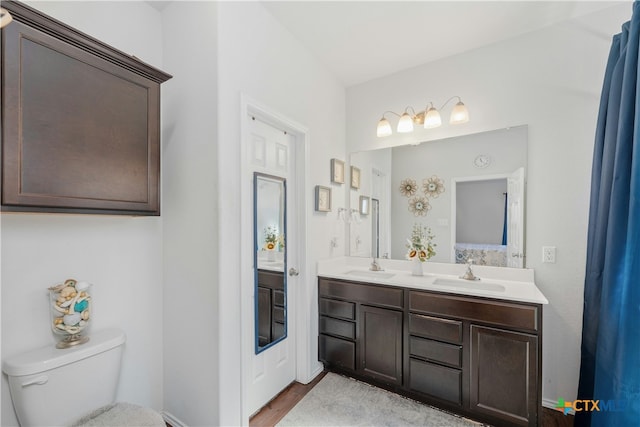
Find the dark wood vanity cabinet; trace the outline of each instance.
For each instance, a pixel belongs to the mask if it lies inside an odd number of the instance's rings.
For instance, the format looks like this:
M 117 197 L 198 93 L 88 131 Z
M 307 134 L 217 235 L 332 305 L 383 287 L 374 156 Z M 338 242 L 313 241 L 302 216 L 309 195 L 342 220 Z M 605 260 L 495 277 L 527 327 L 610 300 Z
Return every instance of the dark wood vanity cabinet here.
M 258 323 L 257 327 L 258 331 L 258 346 L 265 346 L 274 341 L 284 336 L 285 332 L 285 302 L 284 273 L 258 269 L 257 274 L 257 301 Z
M 171 76 L 31 8 L 19 2 L 5 1 L 2 6 L 9 10 L 15 20 L 2 29 L 2 209 L 6 211 L 26 211 L 133 214 L 138 215 L 160 215 L 160 84 Z
M 339 369 L 349 371 L 385 384 L 402 385 L 403 360 L 402 359 L 404 290 L 400 289 L 328 280 L 321 280 L 319 294 L 319 351 L 321 360 Z
M 495 425 L 535 426 L 540 423 L 541 397 L 541 343 L 542 305 L 457 295 L 325 278 L 319 278 L 319 358 L 330 369 L 345 373 L 442 408 Z

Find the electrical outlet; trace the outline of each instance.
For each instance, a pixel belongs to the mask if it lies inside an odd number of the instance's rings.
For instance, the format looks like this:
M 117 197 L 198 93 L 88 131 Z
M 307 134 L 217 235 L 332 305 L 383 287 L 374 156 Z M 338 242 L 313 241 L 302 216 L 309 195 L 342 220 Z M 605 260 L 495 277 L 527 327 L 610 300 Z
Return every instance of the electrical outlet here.
M 543 246 L 542 249 L 542 262 L 545 263 L 556 263 L 556 247 L 554 246 Z

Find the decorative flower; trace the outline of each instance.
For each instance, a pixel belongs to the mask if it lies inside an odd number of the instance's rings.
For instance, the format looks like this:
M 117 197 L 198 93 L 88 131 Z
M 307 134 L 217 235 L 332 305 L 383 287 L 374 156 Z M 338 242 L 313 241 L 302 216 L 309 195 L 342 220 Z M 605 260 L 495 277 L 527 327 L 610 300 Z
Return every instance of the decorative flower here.
M 269 225 L 271 226 L 266 227 L 264 231 L 265 239 L 264 250 L 273 250 L 276 248 L 279 239 L 277 226 L 273 225 Z
M 431 205 L 428 203 L 428 199 L 422 196 L 418 196 L 409 200 L 409 205 L 408 210 L 416 216 L 424 216 L 428 213 L 426 212 L 431 209 Z
M 414 260 L 416 259 L 424 262 L 432 257 L 436 255 L 435 248 L 437 245 L 433 242 L 434 236 L 431 231 L 431 229 L 425 226 L 424 227 L 417 223 L 415 223 L 413 227 L 411 238 L 407 240 L 407 250 L 406 258 L 409 260 Z
M 400 186 L 400 190 L 401 194 L 407 197 L 410 197 L 416 194 L 418 188 L 417 185 L 416 180 L 410 178 L 406 178 L 408 179 L 402 180 Z
M 423 190 L 426 195 L 432 198 L 436 198 L 445 191 L 444 184 L 443 180 L 434 175 L 429 178 L 423 180 Z

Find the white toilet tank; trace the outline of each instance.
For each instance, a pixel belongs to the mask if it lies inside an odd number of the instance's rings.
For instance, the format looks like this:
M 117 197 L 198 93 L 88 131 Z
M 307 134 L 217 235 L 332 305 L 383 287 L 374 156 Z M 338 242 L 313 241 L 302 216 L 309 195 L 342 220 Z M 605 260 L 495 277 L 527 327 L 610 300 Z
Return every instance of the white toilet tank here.
M 54 344 L 4 360 L 2 366 L 3 371 L 8 375 L 9 385 L 14 408 L 21 426 L 58 426 L 69 425 L 90 411 L 114 402 L 120 371 L 122 350 L 126 337 L 123 331 L 115 329 L 92 333 L 88 342 L 74 348 L 57 349 Z

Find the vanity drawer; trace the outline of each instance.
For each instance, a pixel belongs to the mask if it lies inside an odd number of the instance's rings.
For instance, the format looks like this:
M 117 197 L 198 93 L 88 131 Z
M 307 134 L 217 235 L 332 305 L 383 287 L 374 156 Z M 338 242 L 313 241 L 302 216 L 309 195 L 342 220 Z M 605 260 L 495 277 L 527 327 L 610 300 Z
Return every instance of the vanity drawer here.
M 355 340 L 355 323 L 336 319 L 328 317 L 320 316 L 319 331 L 321 333 L 325 333 Z
M 409 291 L 409 307 L 411 311 L 465 319 L 485 323 L 532 331 L 539 331 L 541 320 L 540 318 L 541 307 L 537 305 L 521 304 L 502 301 L 494 301 L 424 292 Z
M 418 360 L 414 359 L 410 359 L 410 372 L 409 385 L 412 390 L 427 394 L 456 404 L 461 406 L 462 400 L 462 373 L 460 370 Z
M 342 281 L 325 279 L 321 278 L 319 281 L 319 295 L 322 297 L 333 297 L 353 301 L 364 302 L 368 305 L 374 305 L 392 308 L 402 309 L 404 305 L 404 292 L 402 288 L 372 285 Z
M 274 308 L 273 306 L 273 320 L 276 322 L 284 323 L 285 319 L 285 312 L 284 308 L 275 306 Z
M 410 355 L 423 358 L 453 366 L 454 367 L 461 368 L 462 364 L 462 346 L 458 345 L 448 344 L 437 341 L 411 336 L 410 339 Z
M 280 306 L 284 306 L 285 304 L 285 295 L 283 291 L 275 290 L 274 293 L 274 304 Z
M 455 343 L 462 343 L 463 333 L 463 327 L 462 322 L 453 320 L 436 318 L 428 316 L 415 314 L 409 314 L 409 328 L 410 334 L 420 335 L 422 336 Z
M 264 270 L 258 269 L 258 284 L 261 286 L 270 288 L 275 289 L 284 289 L 284 276 L 282 272 L 275 272 Z
M 325 315 L 329 316 L 342 318 L 351 320 L 355 320 L 355 303 L 320 298 L 319 305 L 319 311 L 321 315 Z
M 348 369 L 355 370 L 355 343 L 350 341 L 340 339 L 325 335 L 319 335 L 319 356 L 321 360 L 334 365 Z

